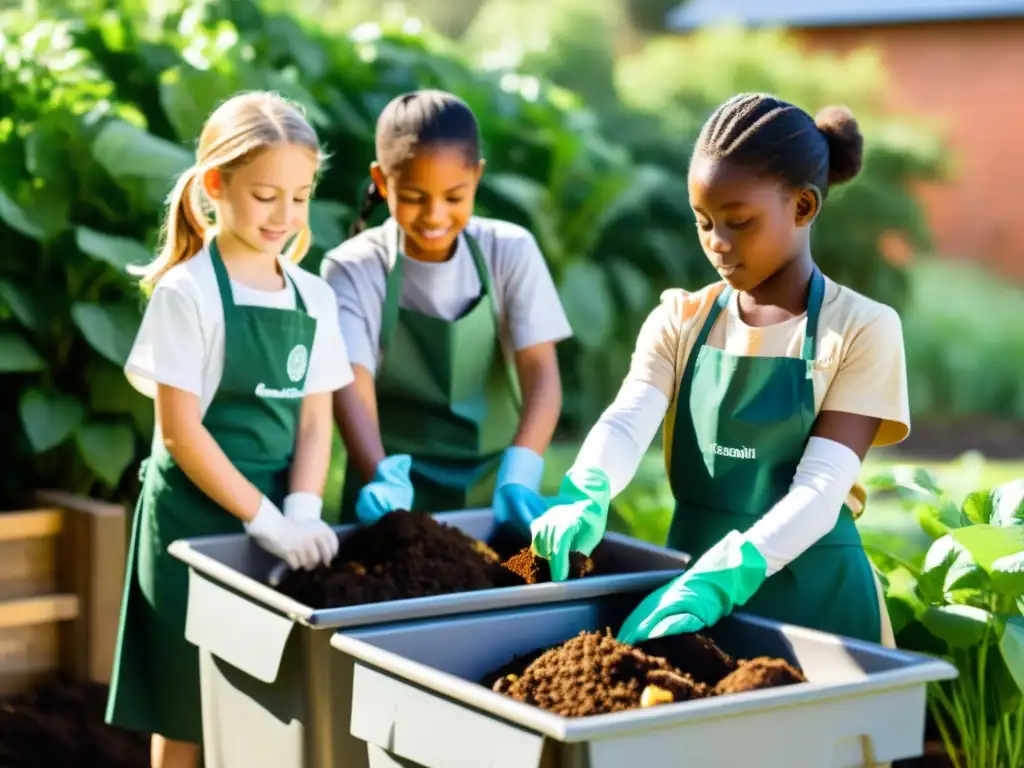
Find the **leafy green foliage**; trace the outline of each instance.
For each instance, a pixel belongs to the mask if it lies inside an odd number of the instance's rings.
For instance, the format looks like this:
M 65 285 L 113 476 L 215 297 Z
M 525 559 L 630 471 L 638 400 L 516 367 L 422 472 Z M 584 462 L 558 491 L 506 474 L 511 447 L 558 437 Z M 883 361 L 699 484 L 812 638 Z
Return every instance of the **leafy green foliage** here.
M 464 97 L 480 119 L 488 165 L 478 200 L 478 214 L 514 220 L 533 230 L 549 263 L 577 337 L 559 348 L 566 395 L 562 431 L 577 433 L 591 424 L 619 387 L 640 325 L 662 290 L 670 286 L 699 287 L 714 278 L 693 236 L 684 175 L 688 133 L 677 131 L 682 119 L 698 124 L 704 112 L 680 105 L 662 115 L 618 99 L 615 73 L 605 61 L 600 87 L 575 87 L 587 100 L 524 67 L 517 70 L 477 66 L 453 44 L 408 17 L 384 28 L 364 23 L 346 35 L 288 14 L 278 0 L 176 0 L 156 10 L 137 0 L 81 0 L 75 18 L 62 18 L 64 3 L 37 3 L 38 16 L 7 13 L 0 44 L 0 186 L 0 389 L 4 423 L 17 425 L 1 448 L 0 498 L 11 500 L 32 487 L 54 485 L 97 496 L 132 498 L 137 481 L 131 469 L 145 453 L 153 434 L 152 404 L 128 385 L 121 371 L 141 317 L 142 297 L 127 270 L 154 252 L 163 205 L 176 175 L 190 164 L 192 148 L 205 117 L 221 100 L 242 89 L 274 89 L 302 103 L 331 155 L 310 213 L 315 245 L 304 265 L 315 273 L 324 250 L 342 240 L 373 159 L 373 126 L 380 109 L 399 92 L 424 87 L 440 87 Z M 897 229 L 911 221 L 915 204 L 903 202 L 904 176 L 919 171 L 892 142 L 885 147 L 903 165 L 881 164 L 892 190 L 871 187 L 834 215 L 850 218 L 850 243 L 871 240 L 876 215 Z M 857 261 L 857 269 L 834 275 L 882 299 L 890 298 L 885 269 L 837 239 L 834 263 Z M 585 29 L 574 48 L 597 63 L 604 43 L 587 39 Z M 874 203 L 871 190 L 900 198 L 884 211 L 858 212 Z M 575 70 L 567 64 L 557 76 L 565 79 Z
M 954 763 L 969 768 L 1000 765 L 1020 765 L 1024 756 L 1024 613 L 1024 478 L 969 494 L 958 508 L 925 470 L 904 469 L 872 479 L 874 490 L 897 492 L 905 506 L 916 514 L 925 531 L 935 538 L 919 569 L 885 554 L 873 557 L 885 576 L 887 603 L 900 647 L 941 655 L 957 665 L 959 678 L 931 686 L 928 700 Z

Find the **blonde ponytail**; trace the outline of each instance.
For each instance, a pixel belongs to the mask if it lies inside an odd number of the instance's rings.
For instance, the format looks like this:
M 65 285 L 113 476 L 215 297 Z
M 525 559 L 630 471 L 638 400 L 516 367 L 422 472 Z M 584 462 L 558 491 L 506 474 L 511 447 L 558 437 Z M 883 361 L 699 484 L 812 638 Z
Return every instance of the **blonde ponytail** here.
M 147 266 L 132 271 L 142 276 L 140 284 L 144 293 L 150 295 L 161 277 L 175 265 L 191 258 L 201 251 L 205 243 L 205 236 L 209 222 L 202 210 L 198 184 L 199 168 L 194 165 L 180 176 L 170 195 L 167 213 L 163 228 L 163 243 L 157 258 Z

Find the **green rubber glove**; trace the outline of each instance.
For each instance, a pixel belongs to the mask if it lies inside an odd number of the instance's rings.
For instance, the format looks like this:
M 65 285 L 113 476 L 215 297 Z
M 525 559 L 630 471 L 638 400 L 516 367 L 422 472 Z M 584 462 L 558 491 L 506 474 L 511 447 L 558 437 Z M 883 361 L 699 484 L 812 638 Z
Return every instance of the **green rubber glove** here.
M 573 468 L 564 477 L 558 494 L 552 501 L 546 512 L 531 523 L 532 544 L 534 552 L 540 557 L 549 559 L 552 581 L 564 581 L 568 577 L 570 552 L 577 551 L 589 556 L 600 542 L 605 532 L 611 496 L 609 478 L 600 468 Z
M 738 606 L 747 602 L 759 588 L 766 578 L 767 563 L 756 547 L 737 531 L 732 531 L 706 552 L 688 571 L 646 597 L 623 623 L 617 638 L 621 643 L 633 644 L 662 636 L 700 631 L 712 626 Z

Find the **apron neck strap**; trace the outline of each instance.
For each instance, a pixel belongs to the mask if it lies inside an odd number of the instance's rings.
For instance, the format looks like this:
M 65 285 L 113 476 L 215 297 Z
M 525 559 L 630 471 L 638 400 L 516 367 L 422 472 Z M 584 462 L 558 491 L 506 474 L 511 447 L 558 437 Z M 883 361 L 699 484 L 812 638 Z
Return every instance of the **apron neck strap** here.
M 823 301 L 825 285 L 824 277 L 817 265 L 813 265 L 807 311 L 807 321 L 801 359 L 809 363 L 814 361 L 816 353 L 816 341 L 820 311 Z M 720 313 L 728 304 L 733 292 L 733 287 L 726 285 L 713 304 L 692 349 L 697 350 L 703 347 Z M 692 351 L 690 357 L 694 357 Z
M 815 264 L 811 276 L 804 344 L 802 352 L 802 360 L 812 364 L 816 357 L 816 341 L 820 311 L 823 302 L 825 285 L 824 276 Z
M 216 278 L 223 308 L 225 320 L 235 316 L 237 306 L 234 299 L 229 277 L 217 244 L 216 236 L 210 242 L 208 247 Z M 295 297 L 297 311 L 307 312 L 306 305 L 297 286 L 282 266 L 282 274 L 287 285 L 292 287 Z
M 380 352 L 383 359 L 398 322 L 404 266 L 404 259 L 398 247 L 399 228 L 395 220 L 389 220 L 386 225 L 385 237 L 387 252 L 386 270 L 389 261 L 392 265 L 386 279 L 386 290 L 382 313 L 380 340 Z M 472 257 L 483 291 L 488 297 L 496 328 L 498 327 L 498 314 L 497 301 L 490 276 L 486 266 L 481 248 L 475 238 L 464 231 L 461 234 L 465 239 Z

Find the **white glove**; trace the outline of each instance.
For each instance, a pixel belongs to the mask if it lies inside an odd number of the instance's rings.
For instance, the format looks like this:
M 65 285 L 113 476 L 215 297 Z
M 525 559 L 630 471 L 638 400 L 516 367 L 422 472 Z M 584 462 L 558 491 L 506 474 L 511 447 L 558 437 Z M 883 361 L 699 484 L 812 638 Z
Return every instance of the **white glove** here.
M 338 536 L 321 518 L 323 503 L 322 499 L 314 493 L 306 492 L 298 492 L 287 495 L 282 503 L 285 519 L 308 526 L 315 532 L 315 540 L 323 563 L 328 564 L 333 560 L 339 548 Z
M 320 552 L 316 542 L 316 535 L 309 523 L 302 523 L 286 519 L 273 503 L 264 496 L 257 514 L 244 525 L 248 534 L 252 536 L 261 547 L 283 560 L 294 570 L 300 567 L 310 571 L 321 561 Z

